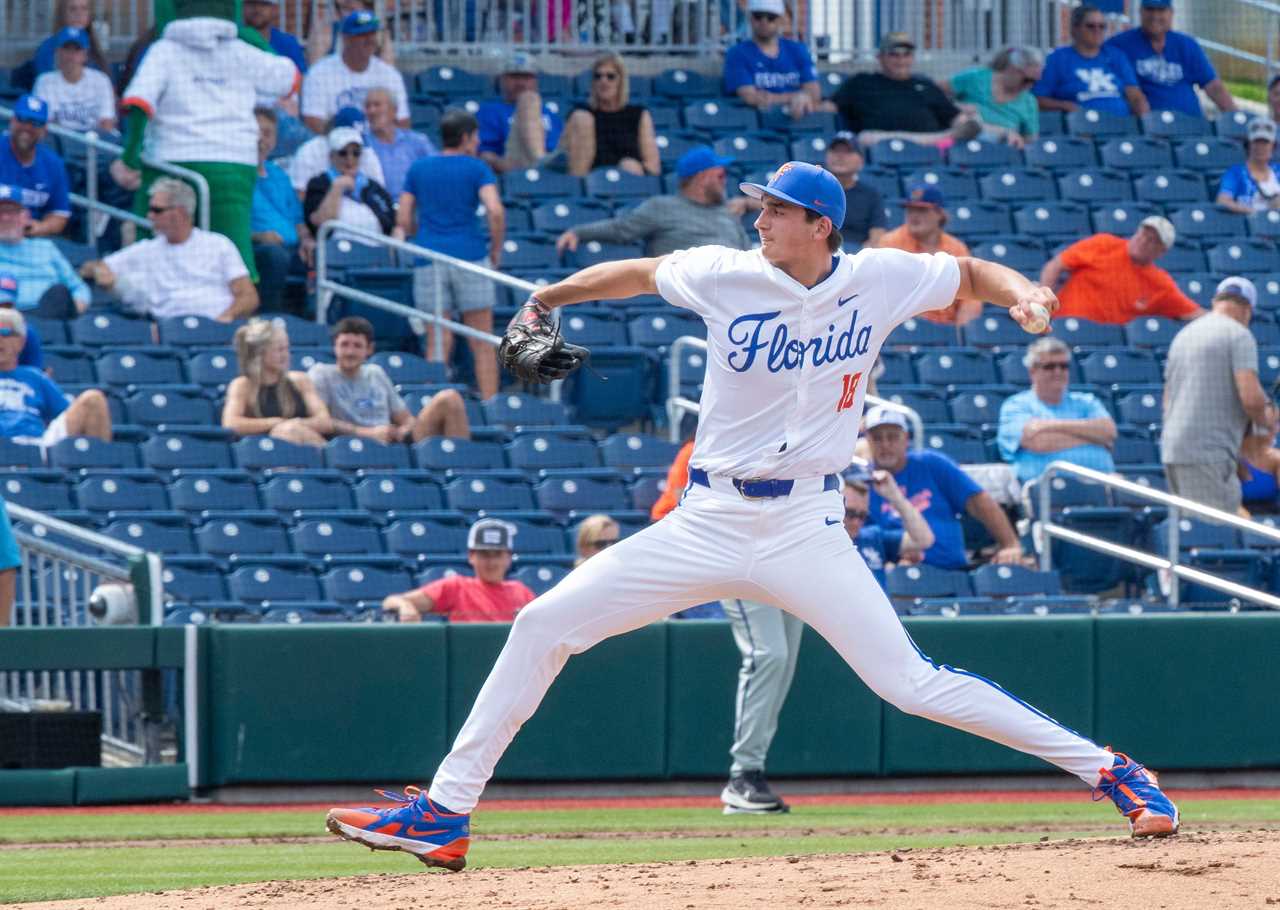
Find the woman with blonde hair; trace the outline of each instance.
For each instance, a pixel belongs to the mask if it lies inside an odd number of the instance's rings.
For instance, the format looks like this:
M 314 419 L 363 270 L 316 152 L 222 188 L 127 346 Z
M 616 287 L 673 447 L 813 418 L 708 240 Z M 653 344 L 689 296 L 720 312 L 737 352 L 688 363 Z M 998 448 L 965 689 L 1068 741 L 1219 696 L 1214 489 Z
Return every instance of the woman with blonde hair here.
M 581 564 L 604 549 L 619 542 L 620 536 L 620 527 L 614 519 L 605 514 L 595 514 L 583 520 L 579 526 L 576 537 L 576 547 L 577 557 L 575 561 L 575 567 Z
M 625 64 L 618 54 L 610 52 L 598 57 L 592 67 L 592 86 L 586 103 L 576 105 L 567 122 L 562 141 L 568 157 L 568 170 L 571 175 L 582 176 L 599 167 L 614 167 L 635 175 L 660 174 L 661 169 L 652 116 L 644 106 L 629 104 L 629 83 Z
M 58 35 L 63 28 L 71 27 L 86 31 L 89 43 L 88 56 L 88 65 L 110 75 L 110 66 L 100 45 L 92 20 L 92 0 L 57 0 L 55 7 L 52 34 L 39 45 L 34 58 L 34 75 L 38 76 L 56 69 L 56 56 Z
M 323 447 L 331 430 L 331 420 L 328 410 L 305 372 L 289 370 L 290 359 L 289 340 L 283 321 L 255 319 L 238 328 L 233 340 L 242 373 L 228 385 L 221 425 L 240 436 L 265 435 L 293 443 Z

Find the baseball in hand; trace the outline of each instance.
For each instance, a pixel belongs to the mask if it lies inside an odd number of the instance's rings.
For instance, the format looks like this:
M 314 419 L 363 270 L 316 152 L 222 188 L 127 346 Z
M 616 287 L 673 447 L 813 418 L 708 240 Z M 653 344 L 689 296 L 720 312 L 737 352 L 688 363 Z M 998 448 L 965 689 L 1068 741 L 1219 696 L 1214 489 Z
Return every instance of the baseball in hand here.
M 1048 331 L 1050 320 L 1050 315 L 1047 309 L 1041 304 L 1033 302 L 1025 305 L 1029 316 L 1023 327 L 1025 331 L 1032 334 L 1040 334 Z

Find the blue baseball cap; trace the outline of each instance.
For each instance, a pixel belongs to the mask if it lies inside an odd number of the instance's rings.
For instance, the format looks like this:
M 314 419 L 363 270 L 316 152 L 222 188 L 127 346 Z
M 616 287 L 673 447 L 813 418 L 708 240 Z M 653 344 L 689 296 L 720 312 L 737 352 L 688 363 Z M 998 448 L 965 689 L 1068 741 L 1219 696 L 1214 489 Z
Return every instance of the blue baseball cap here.
M 932 206 L 941 209 L 945 208 L 945 198 L 941 190 L 935 186 L 918 182 L 910 186 L 904 206 Z
M 767 195 L 801 207 L 830 219 L 837 231 L 843 225 L 846 208 L 846 196 L 843 188 L 836 177 L 820 166 L 798 161 L 790 161 L 780 166 L 766 185 L 744 182 L 738 186 L 745 195 L 758 199 Z
M 700 145 L 690 149 L 681 156 L 677 163 L 677 175 L 679 179 L 686 179 L 709 169 L 726 166 L 734 162 L 734 157 L 717 155 L 711 147 L 706 145 Z
M 1142 0 L 1141 5 L 1140 3 L 1141 8 L 1158 9 L 1170 8 L 1172 4 L 1171 0 Z
M 367 10 L 359 10 L 348 15 L 341 21 L 340 30 L 343 35 L 362 35 L 376 32 L 380 27 L 380 23 L 376 15 Z
M 18 291 L 19 285 L 16 276 L 10 272 L 0 272 L 0 305 L 11 305 L 16 304 L 18 297 Z
M 69 26 L 63 28 L 54 35 L 54 47 L 61 47 L 69 44 L 73 44 L 83 49 L 88 49 L 90 45 L 88 33 L 83 29 Z
M 42 126 L 46 125 L 48 118 L 48 106 L 44 100 L 29 94 L 24 94 L 19 98 L 14 107 L 13 117 L 18 120 Z
M 366 122 L 366 117 L 364 113 L 360 108 L 353 106 L 345 106 L 337 111 L 333 118 L 332 124 L 332 128 L 345 127 L 353 127 L 362 128 Z

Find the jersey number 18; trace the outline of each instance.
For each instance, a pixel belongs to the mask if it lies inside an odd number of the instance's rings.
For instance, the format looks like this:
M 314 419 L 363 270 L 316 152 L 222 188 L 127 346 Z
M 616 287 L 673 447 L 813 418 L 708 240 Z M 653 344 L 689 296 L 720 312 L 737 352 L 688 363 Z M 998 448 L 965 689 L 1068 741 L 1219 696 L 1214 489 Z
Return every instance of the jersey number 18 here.
M 855 395 L 863 373 L 860 372 L 852 374 L 845 374 L 842 376 L 843 388 L 839 398 L 836 410 L 840 412 L 853 406 Z

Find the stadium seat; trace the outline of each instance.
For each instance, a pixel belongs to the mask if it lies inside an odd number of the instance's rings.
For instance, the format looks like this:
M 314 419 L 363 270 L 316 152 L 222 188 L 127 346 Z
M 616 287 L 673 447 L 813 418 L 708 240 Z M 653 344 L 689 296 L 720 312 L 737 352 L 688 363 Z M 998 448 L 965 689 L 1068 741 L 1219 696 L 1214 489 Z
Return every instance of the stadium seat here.
M 983 199 L 990 201 L 1000 201 L 1013 203 L 1024 202 L 1036 202 L 1057 199 L 1057 188 L 1050 172 L 1017 168 L 1003 168 L 994 170 L 980 178 L 980 188 Z
M 72 343 L 92 347 L 137 347 L 153 345 L 152 325 L 149 321 L 106 312 L 92 312 L 79 316 L 68 323 L 69 336 Z
M 1138 317 L 1124 326 L 1126 341 L 1131 347 L 1138 348 L 1166 349 L 1172 342 L 1173 338 L 1184 325 L 1182 321 L 1158 317 Z M 1151 380 L 1134 380 L 1138 381 L 1153 381 Z
M 222 391 L 239 373 L 237 358 L 233 350 L 205 351 L 194 353 L 187 359 L 187 367 L 191 381 L 208 389 Z
M 498 394 L 482 403 L 487 424 L 504 426 L 512 428 L 518 425 L 533 426 L 547 426 L 567 423 L 563 404 L 529 395 L 513 394 Z
M 921 383 L 942 388 L 953 385 L 997 384 L 997 378 L 994 367 L 989 355 L 972 349 L 958 348 L 947 351 L 927 351 L 916 358 L 916 372 Z
M 150 427 L 166 424 L 216 424 L 219 419 L 212 402 L 200 395 L 187 391 L 154 389 L 139 391 L 125 399 L 124 404 L 128 422 Z
M 1080 358 L 1080 366 L 1086 382 L 1104 386 L 1116 384 L 1159 384 L 1162 380 L 1159 366 L 1151 354 L 1141 350 L 1119 350 L 1104 352 L 1096 352 Z
M 1143 219 L 1151 215 L 1158 215 L 1162 213 L 1159 207 L 1150 203 L 1114 203 L 1107 205 L 1093 206 L 1091 213 L 1094 230 L 1099 233 L 1109 233 L 1127 237 L 1134 231 Z
M 162 319 L 158 321 L 160 343 L 182 349 L 197 347 L 231 347 L 237 323 L 226 323 L 199 316 L 185 316 Z
M 1051 335 L 1061 340 L 1073 348 L 1082 347 L 1103 347 L 1120 346 L 1125 344 L 1124 328 L 1120 325 L 1099 323 L 1073 317 L 1054 319 L 1051 325 Z
M 913 358 L 909 353 L 901 351 L 882 351 L 879 361 L 878 384 L 888 387 L 893 387 L 916 384 L 917 380 L 913 366 Z
M 40 470 L 19 472 L 6 474 L 0 482 L 0 488 L 4 501 L 41 512 L 68 511 L 77 508 L 63 471 L 46 471 Z M 90 508 L 86 505 L 80 508 Z
M 1007 234 L 1013 230 L 1009 207 L 1007 203 L 968 200 L 950 206 L 949 213 L 948 230 L 955 235 L 970 239 L 991 235 Z
M 566 567 L 544 564 L 520 566 L 508 577 L 512 580 L 518 581 L 524 584 L 538 596 L 545 593 L 557 584 L 571 571 Z
M 1088 137 L 1098 140 L 1105 140 L 1114 137 L 1131 136 L 1139 134 L 1139 124 L 1135 117 L 1110 115 L 1090 108 L 1083 108 L 1067 113 L 1066 124 L 1068 134 L 1075 137 Z
M 1117 436 L 1112 448 L 1113 459 L 1117 465 L 1135 465 L 1160 463 L 1159 448 L 1155 440 L 1150 426 L 1137 426 L 1121 423 L 1117 428 Z M 1130 393 L 1144 395 L 1151 393 Z
M 1173 246 L 1167 250 L 1160 260 L 1160 266 L 1171 273 L 1202 272 L 1208 270 L 1208 260 L 1204 250 L 1197 241 L 1178 238 Z
M 359 521 L 353 518 L 320 518 L 299 520 L 290 532 L 295 551 L 313 558 L 339 554 L 365 555 L 382 553 L 382 538 L 371 520 Z
M 1213 137 L 1203 137 L 1175 143 L 1174 156 L 1178 167 L 1204 172 L 1219 173 L 1243 161 L 1245 157 L 1241 142 Z
M 987 564 L 971 572 L 970 577 L 975 595 L 996 598 L 1037 595 L 1059 595 L 1061 591 L 1061 582 L 1057 571 L 1036 571 L 1017 565 L 1001 565 Z
M 1160 424 L 1163 418 L 1160 393 L 1148 390 L 1134 390 L 1117 395 L 1115 402 L 1117 417 L 1125 423 L 1149 427 Z M 1126 463 L 1133 463 L 1130 459 Z
M 199 513 L 212 510 L 256 510 L 261 508 L 258 492 L 249 474 L 236 469 L 210 470 L 184 469 L 175 472 L 175 477 L 167 486 L 172 508 L 192 513 Z
M 211 556 L 224 558 L 236 555 L 256 554 L 271 555 L 288 554 L 292 552 L 288 535 L 277 517 L 268 518 L 262 513 L 234 513 L 220 512 L 212 515 L 194 532 L 199 551 Z
M 368 510 L 376 522 L 386 513 L 391 511 L 404 512 L 442 510 L 444 506 L 442 490 L 431 474 L 422 471 L 370 472 L 358 472 L 358 478 L 353 489 L 356 507 Z
M 1107 141 L 1099 147 L 1099 154 L 1104 167 L 1128 172 L 1166 170 L 1173 167 L 1173 156 L 1171 147 L 1163 140 L 1138 136 L 1127 136 Z
M 926 425 L 938 423 L 945 424 L 951 422 L 951 415 L 942 391 L 933 387 L 921 385 L 896 385 L 880 388 L 879 397 L 891 402 L 908 407 L 915 411 Z
M 640 347 L 662 349 L 669 347 L 676 339 L 683 336 L 706 337 L 706 327 L 702 321 L 691 315 L 686 315 L 675 309 L 660 313 L 650 313 L 634 317 L 627 324 L 628 336 L 631 344 Z
M 579 197 L 583 195 L 582 179 L 564 174 L 532 168 L 521 171 L 512 171 L 502 175 L 502 198 L 557 200 Z
M 314 446 L 293 443 L 267 436 L 250 436 L 233 443 L 232 448 L 237 466 L 252 471 L 274 468 L 323 468 L 324 464 L 322 451 Z
M 904 186 L 922 184 L 936 188 L 942 192 L 948 203 L 949 210 L 960 200 L 978 201 L 979 193 L 976 175 L 971 171 L 954 167 L 929 167 L 916 170 L 906 175 L 903 179 Z
M 31 468 L 39 468 L 43 466 L 42 452 L 39 446 L 16 443 L 9 439 L 0 438 L 0 467 Z
M 344 621 L 346 617 L 339 605 L 322 602 L 298 601 L 282 606 L 265 609 L 260 620 L 261 624 L 286 624 L 293 625 L 317 622 L 331 622 Z
M 891 332 L 886 342 L 886 348 L 943 347 L 953 347 L 960 343 L 956 326 L 937 323 L 921 318 L 910 318 L 899 325 Z
M 1039 271 L 1049 257 L 1040 241 L 1033 237 L 1008 236 L 984 237 L 981 242 L 972 249 L 975 256 L 992 260 L 1018 271 Z
M 833 111 L 814 111 L 800 118 L 793 118 L 784 106 L 774 106 L 760 112 L 761 130 L 769 133 L 786 134 L 810 134 L 822 137 L 830 137 L 837 131 L 843 128 L 839 114 Z M 780 162 L 786 158 L 785 153 L 782 158 L 776 160 Z
M 1023 154 L 1028 167 L 1048 170 L 1057 172 L 1061 171 L 1095 167 L 1097 163 L 1094 144 L 1088 140 L 1066 136 L 1046 136 L 1028 144 L 1025 148 Z
M 653 474 L 640 476 L 629 486 L 630 507 L 648 513 L 666 489 L 666 480 L 665 472 L 660 475 Z
M 330 511 L 356 508 L 350 488 L 337 471 L 315 471 L 287 471 L 265 478 L 260 488 L 261 501 L 265 507 L 288 515 L 296 511 Z
M 1124 202 L 1133 198 L 1133 186 L 1127 175 L 1122 172 L 1095 168 L 1068 171 L 1057 178 L 1058 188 L 1062 199 L 1093 205 L 1108 203 Z
M 89 468 L 139 468 L 138 450 L 132 443 L 120 442 L 105 442 L 96 438 L 84 436 L 76 436 L 62 439 L 46 451 L 50 466 L 71 471 Z
M 745 168 L 764 169 L 775 167 L 787 158 L 787 145 L 771 134 L 748 134 L 726 135 L 714 142 L 713 147 L 718 155 L 732 157 L 736 166 Z M 768 183 L 767 176 L 763 182 Z M 760 181 L 751 178 L 755 183 Z M 772 175 L 771 169 L 767 174 Z
M 438 471 L 443 470 L 482 470 L 508 468 L 503 447 L 498 443 L 486 441 L 456 439 L 444 437 L 428 437 L 413 446 L 415 461 L 419 468 Z M 530 421 L 533 425 L 539 421 Z
M 165 554 L 181 554 L 193 552 L 194 547 L 186 516 L 180 513 L 148 512 L 111 513 L 112 520 L 101 530 L 103 534 L 122 542 L 137 546 L 149 552 Z
M 859 182 L 877 190 L 884 199 L 896 199 L 902 194 L 903 190 L 902 182 L 899 177 L 899 171 L 895 168 L 870 165 L 863 169 L 859 176 Z
M 227 585 L 232 597 L 242 601 L 253 603 L 288 601 L 315 601 L 323 599 L 317 576 L 304 564 L 295 566 L 277 565 L 251 565 L 238 566 L 227 577 Z
M 153 347 L 146 350 L 113 350 L 98 357 L 95 366 L 99 382 L 111 385 L 127 386 L 134 385 L 179 384 L 185 382 L 182 363 L 175 350 Z
M 199 603 L 223 601 L 228 597 L 223 575 L 216 560 L 206 557 L 190 555 L 170 555 L 165 558 L 162 577 L 166 599 Z
M 1202 116 L 1188 114 L 1182 111 L 1166 110 L 1153 110 L 1141 116 L 1143 133 L 1148 136 L 1166 139 L 1181 139 L 1209 135 L 1212 130 L 1212 124 Z
M 339 273 L 352 269 L 381 268 L 391 266 L 391 257 L 389 247 L 365 243 L 340 234 L 331 234 L 326 242 L 325 249 L 326 263 L 328 268 Z M 299 340 L 290 332 L 290 340 L 296 344 Z
M 1078 238 L 1087 236 L 1092 232 L 1088 209 L 1082 203 L 1068 202 L 1049 202 L 1025 206 L 1014 210 L 1013 217 L 1017 232 L 1030 236 L 1060 236 L 1066 234 L 1073 235 Z
M 1202 203 L 1207 201 L 1207 193 L 1203 179 L 1198 174 L 1188 171 L 1177 171 L 1168 170 L 1157 173 L 1148 173 L 1141 176 L 1135 181 L 1135 192 L 1137 200 L 1168 206 L 1173 206 L 1191 203 Z
M 417 563 L 427 556 L 455 556 L 466 551 L 468 530 L 466 525 L 458 522 L 421 517 L 393 521 L 383 532 L 383 536 L 387 552 L 399 555 L 410 563 Z
M 578 268 L 583 268 L 603 262 L 640 258 L 645 255 L 645 247 L 640 244 L 609 244 L 593 240 L 580 243 L 577 248 L 569 256 L 572 264 Z
M 652 415 L 651 405 L 654 391 L 655 360 L 647 350 L 634 347 L 613 347 L 593 350 L 590 371 L 580 370 L 571 375 L 564 388 L 564 395 L 572 408 L 576 421 L 607 430 L 614 430 L 633 421 L 649 419 Z
M 458 67 L 442 65 L 431 67 L 416 74 L 413 78 L 414 90 L 420 94 L 430 95 L 446 99 L 460 99 L 485 97 L 493 93 L 493 80 L 490 75 L 473 73 Z
M 1056 597 L 1044 596 L 1016 598 L 1010 601 L 1004 612 L 1009 615 L 1035 615 L 1039 616 L 1093 614 L 1095 607 L 1095 599 L 1086 595 L 1064 595 Z
M 804 135 L 792 140 L 789 147 L 789 160 L 796 160 L 814 164 L 823 165 L 825 161 L 828 137 L 823 135 Z
M 1178 545 L 1180 552 L 1204 549 L 1216 550 L 1241 548 L 1240 532 L 1230 526 L 1213 523 L 1205 519 L 1184 517 L 1178 520 Z M 1165 519 L 1152 527 L 1150 533 L 1150 544 L 1153 550 L 1163 555 L 1169 555 L 1170 531 L 1169 519 Z
M 533 229 L 543 232 L 559 234 L 576 226 L 590 222 L 607 219 L 611 216 L 612 208 L 602 201 L 586 198 L 560 201 L 548 201 L 534 208 L 532 212 Z
M 1239 240 L 1220 244 L 1208 250 L 1209 269 L 1215 273 L 1226 275 L 1245 273 L 1271 272 L 1280 270 L 1280 257 L 1275 246 L 1264 240 Z
M 954 167 L 970 168 L 976 170 L 987 170 L 997 168 L 1020 167 L 1024 161 L 1021 152 L 1004 142 L 992 142 L 976 139 L 972 139 L 966 142 L 956 143 L 951 146 L 947 155 L 948 164 Z
M 672 463 L 680 447 L 679 443 L 672 443 L 654 436 L 638 433 L 616 433 L 601 441 L 599 445 L 599 450 L 604 466 L 619 468 L 651 467 L 666 468 Z
M 678 99 L 719 96 L 721 92 L 720 79 L 706 76 L 698 72 L 679 68 L 665 70 L 653 78 L 653 92 L 661 96 Z
M 665 172 L 672 172 L 679 159 L 686 153 L 694 147 L 705 144 L 705 139 L 702 134 L 695 131 L 686 131 L 677 127 L 667 129 L 659 128 L 655 126 L 656 131 L 655 142 L 658 148 L 660 162 Z
M 577 306 L 561 315 L 560 328 L 566 340 L 592 349 L 603 346 L 625 345 L 628 341 L 626 326 L 611 313 L 606 312 L 596 313 L 587 312 Z
M 1178 236 L 1205 241 L 1215 241 L 1223 238 L 1244 236 L 1247 229 L 1246 217 L 1241 214 L 1223 210 L 1214 205 L 1206 204 L 1181 207 L 1170 212 L 1168 217 L 1178 231 Z
M 594 468 L 600 465 L 597 446 L 589 438 L 550 433 L 528 432 L 519 434 L 507 447 L 507 457 L 512 467 L 528 471 L 550 468 Z
M 1273 314 L 1280 309 L 1280 274 L 1253 274 L 1248 276 L 1254 281 L 1258 296 L 1257 311 Z
M 962 571 L 949 571 L 922 564 L 895 568 L 886 571 L 886 585 L 889 596 L 895 599 L 911 599 L 929 597 L 964 597 L 973 594 L 968 574 Z
M 505 270 L 535 271 L 553 269 L 559 265 L 559 256 L 552 242 L 542 240 L 522 239 L 508 237 L 503 241 L 502 265 Z
M 53 345 L 66 345 L 69 341 L 67 323 L 61 320 L 24 314 L 28 329 L 35 331 L 44 346 Z
M 89 473 L 75 485 L 76 500 L 80 508 L 95 513 L 104 513 L 116 511 L 168 511 L 170 507 L 168 495 L 164 485 L 153 473 L 140 471 L 131 473 L 111 471 L 102 473 Z M 27 505 L 10 487 L 11 478 L 5 482 L 4 499 Z M 44 511 L 73 508 L 69 503 L 65 505 L 29 506 Z
M 568 556 L 571 552 L 566 542 L 566 535 L 564 529 L 548 516 L 540 516 L 537 520 L 498 513 L 494 516 L 501 518 L 514 530 L 512 543 L 515 554 L 520 559 L 537 559 L 547 561 Z
M 987 312 L 970 321 L 961 327 L 961 333 L 965 344 L 981 348 L 1024 348 L 1027 343 L 1027 332 L 1009 317 L 1005 310 L 998 313 Z
M 882 140 L 865 149 L 871 164 L 882 167 L 892 167 L 900 169 L 912 169 L 931 166 L 939 166 L 943 164 L 943 155 L 937 147 L 894 138 Z
M 988 462 L 987 451 L 983 442 L 971 428 L 958 424 L 956 425 L 934 425 L 926 426 L 923 440 L 924 448 L 944 454 L 956 462 L 962 464 L 978 464 Z
M 366 602 L 380 605 L 385 597 L 410 590 L 414 585 L 408 573 L 401 569 L 378 566 L 341 566 L 325 572 L 321 577 L 321 583 L 325 597 L 329 600 L 342 604 L 351 604 Z
M 611 166 L 592 170 L 585 178 L 587 195 L 604 200 L 641 200 L 662 194 L 661 178 L 651 175 L 636 175 Z
M 947 403 L 951 417 L 955 422 L 975 427 L 998 424 L 1001 406 L 1006 396 L 995 391 L 961 390 L 950 396 Z
M 385 444 L 374 440 L 351 436 L 339 436 L 329 441 L 324 450 L 324 461 L 328 467 L 343 470 L 406 469 L 410 468 L 410 452 L 408 447 L 402 443 Z
M 492 511 L 511 511 L 532 510 L 535 506 L 532 492 L 527 484 L 487 476 L 462 476 L 449 481 L 444 488 L 445 499 L 449 508 L 465 512 Z
M 1217 276 L 1204 273 L 1183 273 L 1173 276 L 1180 290 L 1199 305 L 1208 308 L 1218 283 Z
M 620 482 L 596 478 L 556 476 L 547 478 L 535 485 L 534 492 L 537 499 L 538 507 L 557 515 L 565 515 L 573 511 L 598 512 L 610 512 L 624 510 L 628 505 L 625 489 Z
M 1274 243 L 1280 236 L 1280 210 L 1269 209 L 1261 212 L 1254 212 L 1246 217 L 1250 236 L 1266 239 Z
M 1048 480 L 1051 512 L 1055 514 L 1062 509 L 1077 507 L 1108 507 L 1110 503 L 1106 486 L 1067 474 L 1057 474 Z M 1032 514 L 1037 519 L 1041 518 L 1040 507 L 1040 492 L 1042 484 L 1046 482 L 1042 477 L 1033 482 L 1029 492 Z

